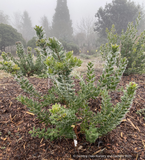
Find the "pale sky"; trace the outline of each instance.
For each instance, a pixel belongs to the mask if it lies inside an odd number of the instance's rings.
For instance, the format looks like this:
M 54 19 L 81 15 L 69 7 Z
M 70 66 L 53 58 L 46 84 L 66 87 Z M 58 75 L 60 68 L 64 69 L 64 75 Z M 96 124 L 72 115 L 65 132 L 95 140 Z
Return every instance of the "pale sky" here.
M 0 0 L 0 10 L 1 10 L 10 17 L 12 23 L 13 19 L 14 12 L 18 12 L 22 13 L 26 10 L 31 18 L 33 26 L 38 25 L 40 25 L 40 20 L 44 15 L 47 16 L 50 23 L 52 22 L 52 18 L 55 12 L 56 4 L 57 0 Z M 109 3 L 113 1 L 111 0 L 67 0 L 67 2 L 70 14 L 71 19 L 73 23 L 73 27 L 77 23 L 84 17 L 88 17 L 95 18 L 95 14 L 101 6 L 102 7 L 104 8 L 106 3 Z M 142 0 L 131 0 L 133 1 L 137 4 L 142 4 L 145 2 Z

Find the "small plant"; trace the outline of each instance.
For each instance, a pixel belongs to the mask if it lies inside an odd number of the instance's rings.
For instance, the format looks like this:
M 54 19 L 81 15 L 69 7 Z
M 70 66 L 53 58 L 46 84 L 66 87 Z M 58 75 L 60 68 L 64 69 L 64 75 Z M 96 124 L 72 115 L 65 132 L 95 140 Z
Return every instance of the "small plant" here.
M 143 31 L 139 36 L 138 34 L 138 30 L 137 28 L 139 24 L 140 19 L 141 19 L 140 15 L 139 15 L 136 21 L 136 23 L 134 26 L 132 22 L 128 24 L 126 32 L 122 31 L 122 33 L 120 36 L 116 34 L 115 26 L 113 24 L 110 32 L 108 29 L 106 30 L 108 39 L 108 43 L 99 47 L 104 59 L 111 47 L 111 44 L 115 44 L 116 43 L 120 44 L 120 47 L 121 57 L 126 57 L 128 61 L 128 63 L 126 69 L 124 73 L 128 75 L 131 74 L 138 73 L 142 74 L 145 73 L 145 31 Z
M 0 66 L 0 70 L 4 70 L 8 73 L 10 73 L 14 75 L 14 74 L 18 74 L 16 73 L 20 70 L 20 66 L 19 68 L 17 64 L 14 64 L 10 61 L 2 61 L 4 62 L 0 62 L 0 63 L 2 66 L 1 68 Z M 4 57 L 4 54 L 1 55 Z
M 144 121 L 145 119 L 145 108 L 138 110 L 139 111 L 135 112 L 141 116 L 144 116 Z
M 16 42 L 17 51 L 16 53 L 18 57 L 18 58 L 15 59 L 10 53 L 7 53 L 3 52 L 2 54 L 3 62 L 0 62 L 0 64 L 3 66 L 0 69 L 0 70 L 4 70 L 9 73 L 13 74 L 17 74 L 17 72 L 21 72 L 23 76 L 25 76 L 29 77 L 35 75 L 33 74 L 40 75 L 45 74 L 46 69 L 46 65 L 44 63 L 44 59 L 46 59 L 47 58 L 41 55 L 39 50 L 37 49 L 36 48 L 37 56 L 36 60 L 34 60 L 34 56 L 30 47 L 27 48 L 27 54 L 24 53 L 24 49 L 22 43 L 20 42 Z
M 111 99 L 109 95 L 109 91 L 115 90 L 127 65 L 127 58 L 120 58 L 119 46 L 112 44 L 108 54 L 106 58 L 106 61 L 103 72 L 96 86 L 94 81 L 96 81 L 95 76 L 93 65 L 90 61 L 88 64 L 87 69 L 86 79 L 84 80 L 82 76 L 76 75 L 76 76 L 80 81 L 80 89 L 77 93 L 74 88 L 74 82 L 71 73 L 74 67 L 81 67 L 82 61 L 73 56 L 73 52 L 65 52 L 60 42 L 55 38 L 50 38 L 47 40 L 45 39 L 44 34 L 42 27 L 36 26 L 35 28 L 38 38 L 37 44 L 38 48 L 42 55 L 46 56 L 45 62 L 47 69 L 48 78 L 52 80 L 53 84 L 53 88 L 50 88 L 47 95 L 43 95 L 34 88 L 25 77 L 21 76 L 20 71 L 15 77 L 15 78 L 25 92 L 29 93 L 30 98 L 21 95 L 16 99 L 28 107 L 32 113 L 36 114 L 40 121 L 45 123 L 46 127 L 42 129 L 33 127 L 33 130 L 29 131 L 33 136 L 37 136 L 40 138 L 44 137 L 46 139 L 50 138 L 52 140 L 59 138 L 59 137 L 72 138 L 77 136 L 73 128 L 75 127 L 79 127 L 81 133 L 85 134 L 86 140 L 92 143 L 96 141 L 96 139 L 106 134 L 115 128 L 121 121 L 129 110 L 133 101 L 137 87 L 137 85 L 135 82 L 131 82 L 126 86 L 126 90 L 124 90 L 124 94 L 121 99 L 121 102 L 116 104 L 114 107 L 110 101 Z M 96 114 L 95 112 L 91 111 L 88 102 L 89 99 L 99 97 L 100 95 L 102 98 L 102 110 Z M 49 124 L 52 127 L 48 127 Z M 115 70 L 115 66 L 117 66 Z
M 8 131 L 8 135 L 11 135 L 11 133 L 12 132 Z

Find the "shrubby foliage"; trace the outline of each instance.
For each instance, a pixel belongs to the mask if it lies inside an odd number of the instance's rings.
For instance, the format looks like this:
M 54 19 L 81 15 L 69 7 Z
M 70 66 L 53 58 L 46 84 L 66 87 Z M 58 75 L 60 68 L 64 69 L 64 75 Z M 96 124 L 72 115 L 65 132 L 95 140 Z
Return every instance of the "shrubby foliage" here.
M 73 51 L 73 54 L 77 55 L 78 53 L 79 55 L 79 49 L 78 45 L 77 45 L 73 43 L 68 43 L 64 41 L 61 41 L 61 42 L 63 46 L 66 51 Z
M 90 59 L 90 56 L 82 53 L 81 52 L 79 56 L 82 58 L 86 59 Z
M 4 70 L 9 73 L 14 74 L 20 74 L 20 73 L 24 76 L 33 76 L 34 74 L 38 75 L 42 75 L 46 73 L 46 65 L 44 63 L 44 59 L 47 58 L 41 55 L 39 50 L 37 48 L 36 51 L 37 53 L 36 60 L 34 60 L 34 55 L 33 55 L 31 47 L 28 47 L 27 50 L 27 55 L 24 51 L 24 50 L 23 46 L 21 42 L 17 42 L 16 44 L 17 48 L 17 52 L 16 53 L 18 57 L 19 58 L 15 58 L 10 54 L 12 53 L 7 53 L 3 52 L 2 54 L 3 62 L 0 62 L 0 63 L 2 66 L 1 68 L 0 66 L 0 70 Z
M 73 56 L 73 52 L 64 52 L 62 45 L 56 38 L 52 38 L 46 39 L 42 27 L 36 26 L 35 30 L 38 37 L 39 38 L 37 42 L 38 50 L 45 58 L 44 62 L 47 67 L 47 74 L 48 78 L 52 80 L 54 86 L 48 90 L 48 94 L 44 95 L 36 90 L 22 74 L 22 72 L 17 72 L 17 74 L 14 73 L 16 81 L 20 84 L 21 88 L 30 95 L 31 98 L 21 95 L 16 99 L 28 107 L 32 113 L 36 114 L 39 119 L 46 124 L 45 128 L 41 130 L 38 128 L 33 127 L 33 130 L 29 131 L 33 136 L 43 137 L 46 139 L 50 138 L 52 140 L 63 137 L 68 138 L 72 138 L 77 136 L 73 128 L 80 127 L 80 132 L 86 135 L 86 140 L 91 143 L 95 142 L 97 138 L 101 136 L 106 134 L 115 128 L 121 121 L 130 108 L 136 92 L 137 86 L 136 82 L 130 82 L 127 86 L 125 91 L 124 89 L 124 94 L 121 98 L 121 102 L 113 106 L 110 100 L 109 92 L 115 90 L 127 65 L 127 58 L 120 58 L 119 46 L 112 44 L 106 58 L 106 61 L 103 72 L 96 86 L 95 83 L 96 80 L 93 65 L 90 61 L 88 64 L 87 69 L 86 79 L 84 80 L 82 76 L 76 75 L 76 76 L 80 81 L 80 89 L 77 93 L 74 88 L 74 81 L 71 73 L 74 67 L 78 67 L 81 66 L 82 62 L 81 60 Z M 102 102 L 101 111 L 96 113 L 96 112 L 91 111 L 87 101 L 91 98 L 95 99 L 95 98 L 100 96 L 102 97 Z M 22 48 L 19 42 L 18 45 L 17 52 L 19 53 Z M 30 53 L 29 61 L 30 58 L 30 65 L 32 68 L 32 58 Z M 48 125 L 52 126 L 54 127 L 48 127 Z
M 108 28 L 107 31 L 106 29 L 108 39 L 108 43 L 105 44 L 100 47 L 101 53 L 102 53 L 104 58 L 106 57 L 111 47 L 111 44 L 117 43 L 120 44 L 120 50 L 121 54 L 120 57 L 125 57 L 128 59 L 128 63 L 126 69 L 124 73 L 128 75 L 131 74 L 138 73 L 143 74 L 141 73 L 145 73 L 145 29 L 139 36 L 138 33 L 138 27 L 140 20 L 140 15 L 139 15 L 136 21 L 136 23 L 134 26 L 133 22 L 128 24 L 126 32 L 122 31 L 122 34 L 119 36 L 116 32 L 114 24 L 109 32 Z
M 144 121 L 145 119 L 145 108 L 143 108 L 139 110 L 135 113 L 139 114 L 139 115 L 144 117 Z
M 36 40 L 37 42 L 36 37 L 33 37 L 32 39 L 27 42 L 27 46 L 33 48 L 33 49 L 36 48 Z

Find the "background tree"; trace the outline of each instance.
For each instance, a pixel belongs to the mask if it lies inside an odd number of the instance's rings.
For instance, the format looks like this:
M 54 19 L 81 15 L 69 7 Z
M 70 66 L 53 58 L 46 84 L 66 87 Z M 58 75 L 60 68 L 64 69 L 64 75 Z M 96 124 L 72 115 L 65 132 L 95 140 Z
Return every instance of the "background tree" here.
M 3 11 L 0 11 L 0 23 L 9 24 L 9 16 L 4 14 Z
M 45 33 L 47 37 L 47 38 L 51 36 L 51 28 L 48 20 L 46 16 L 43 16 L 41 19 L 41 24 L 44 29 Z
M 93 18 L 89 17 L 84 17 L 86 18 L 82 18 L 80 22 L 77 25 L 77 33 L 75 37 L 76 39 L 76 41 L 79 46 L 79 47 L 84 48 L 85 52 L 88 51 L 94 50 L 92 49 L 95 48 L 95 42 L 97 34 L 97 33 L 94 32 L 94 22 Z
M 85 39 L 86 37 L 85 33 L 81 32 L 77 32 L 74 37 L 75 41 L 81 49 L 83 47 L 85 43 Z
M 101 36 L 106 36 L 105 30 L 107 29 L 105 28 L 111 29 L 113 23 L 115 25 L 117 34 L 121 35 L 122 28 L 125 32 L 126 31 L 128 23 L 131 22 L 135 22 L 136 18 L 137 18 L 138 14 L 141 10 L 141 9 L 140 5 L 135 5 L 135 3 L 129 0 L 113 0 L 112 3 L 106 4 L 104 10 L 102 7 L 100 8 L 99 9 L 95 16 L 97 19 L 96 23 L 95 24 L 95 30 L 99 32 Z
M 18 33 L 16 29 L 15 29 L 11 26 L 6 24 L 2 24 L 1 22 L 0 27 L 0 49 L 1 51 L 5 51 L 5 47 L 13 45 L 15 45 L 16 41 L 21 41 L 24 45 L 26 44 L 25 41 L 20 33 Z
M 35 35 L 34 30 L 32 26 L 31 18 L 29 16 L 28 12 L 26 11 L 25 10 L 22 16 L 22 17 L 21 28 L 22 26 L 21 32 L 25 40 L 28 41 L 31 39 L 32 39 L 33 36 L 34 38 L 34 33 Z
M 140 11 L 141 9 L 140 14 L 141 12 L 141 18 L 138 28 L 138 32 L 139 34 L 145 30 L 145 6 L 143 5 L 142 4 Z
M 13 24 L 14 28 L 16 28 L 18 32 L 20 32 L 21 34 L 22 28 L 22 16 L 21 12 L 14 12 L 13 17 Z
M 67 4 L 67 0 L 57 0 L 57 5 L 55 11 L 55 13 L 53 17 L 52 28 L 52 32 L 53 36 L 57 37 L 60 40 L 61 39 L 65 41 L 71 41 L 72 39 L 73 30 L 72 25 L 72 21 L 70 19 L 69 8 L 68 10 Z

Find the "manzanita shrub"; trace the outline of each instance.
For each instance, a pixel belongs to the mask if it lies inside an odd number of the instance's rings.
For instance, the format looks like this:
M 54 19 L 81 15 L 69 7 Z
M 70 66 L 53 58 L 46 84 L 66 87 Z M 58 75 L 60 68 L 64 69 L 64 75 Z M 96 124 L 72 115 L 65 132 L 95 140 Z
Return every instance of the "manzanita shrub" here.
M 53 87 L 50 88 L 47 95 L 44 95 L 36 90 L 35 89 L 32 84 L 30 84 L 26 77 L 21 76 L 21 73 L 15 75 L 15 78 L 25 92 L 29 93 L 29 98 L 25 96 L 21 95 L 16 99 L 29 108 L 30 112 L 34 113 L 40 120 L 42 122 L 46 124 L 45 128 L 42 129 L 33 127 L 33 130 L 29 131 L 33 136 L 37 136 L 40 138 L 50 139 L 52 140 L 63 137 L 68 138 L 73 138 L 77 136 L 73 128 L 79 125 L 80 129 L 80 133 L 85 134 L 86 140 L 92 143 L 96 141 L 96 139 L 106 134 L 115 128 L 121 121 L 129 110 L 132 104 L 135 94 L 137 88 L 137 84 L 135 82 L 131 82 L 126 86 L 126 90 L 123 90 L 124 94 L 121 98 L 121 102 L 116 104 L 115 106 L 111 103 L 111 99 L 108 92 L 115 90 L 118 84 L 127 65 L 127 58 L 120 58 L 119 46 L 112 44 L 109 52 L 106 57 L 106 61 L 103 72 L 96 86 L 95 83 L 95 74 L 92 62 L 88 62 L 86 78 L 85 80 L 83 76 L 75 75 L 80 81 L 80 90 L 75 92 L 74 86 L 74 82 L 73 77 L 71 73 L 74 67 L 78 67 L 81 66 L 82 62 L 81 60 L 73 56 L 72 52 L 65 52 L 60 42 L 55 38 L 45 39 L 44 34 L 42 27 L 36 26 L 35 30 L 38 37 L 37 45 L 41 54 L 47 57 L 44 63 L 46 64 L 47 68 L 47 73 L 48 77 L 53 83 Z M 96 113 L 91 110 L 88 104 L 88 100 L 91 98 L 96 98 L 102 96 L 102 102 L 101 111 Z
M 37 54 L 36 56 L 36 60 L 34 60 L 34 53 L 33 55 L 31 47 L 28 47 L 27 50 L 27 55 L 24 51 L 24 50 L 23 46 L 21 42 L 16 42 L 17 52 L 16 51 L 17 57 L 18 58 L 14 58 L 11 53 L 7 53 L 3 52 L 2 54 L 3 62 L 0 62 L 1 65 L 0 70 L 4 70 L 9 73 L 12 74 L 17 74 L 17 72 L 21 72 L 23 76 L 25 76 L 29 77 L 35 75 L 33 74 L 40 75 L 44 75 L 46 71 L 46 65 L 44 64 L 44 60 L 47 58 L 43 55 L 39 53 L 41 52 L 37 49 L 35 49 Z
M 126 32 L 122 31 L 121 36 L 117 35 L 114 24 L 109 32 L 108 28 L 106 31 L 108 39 L 108 43 L 100 47 L 100 50 L 104 58 L 107 54 L 111 47 L 111 44 L 118 44 L 120 45 L 120 49 L 121 57 L 126 57 L 128 61 L 128 63 L 126 69 L 124 73 L 127 75 L 132 74 L 141 74 L 145 73 L 145 30 L 140 34 L 138 34 L 138 28 L 141 17 L 139 15 L 136 21 L 136 24 L 130 23 L 128 24 Z

